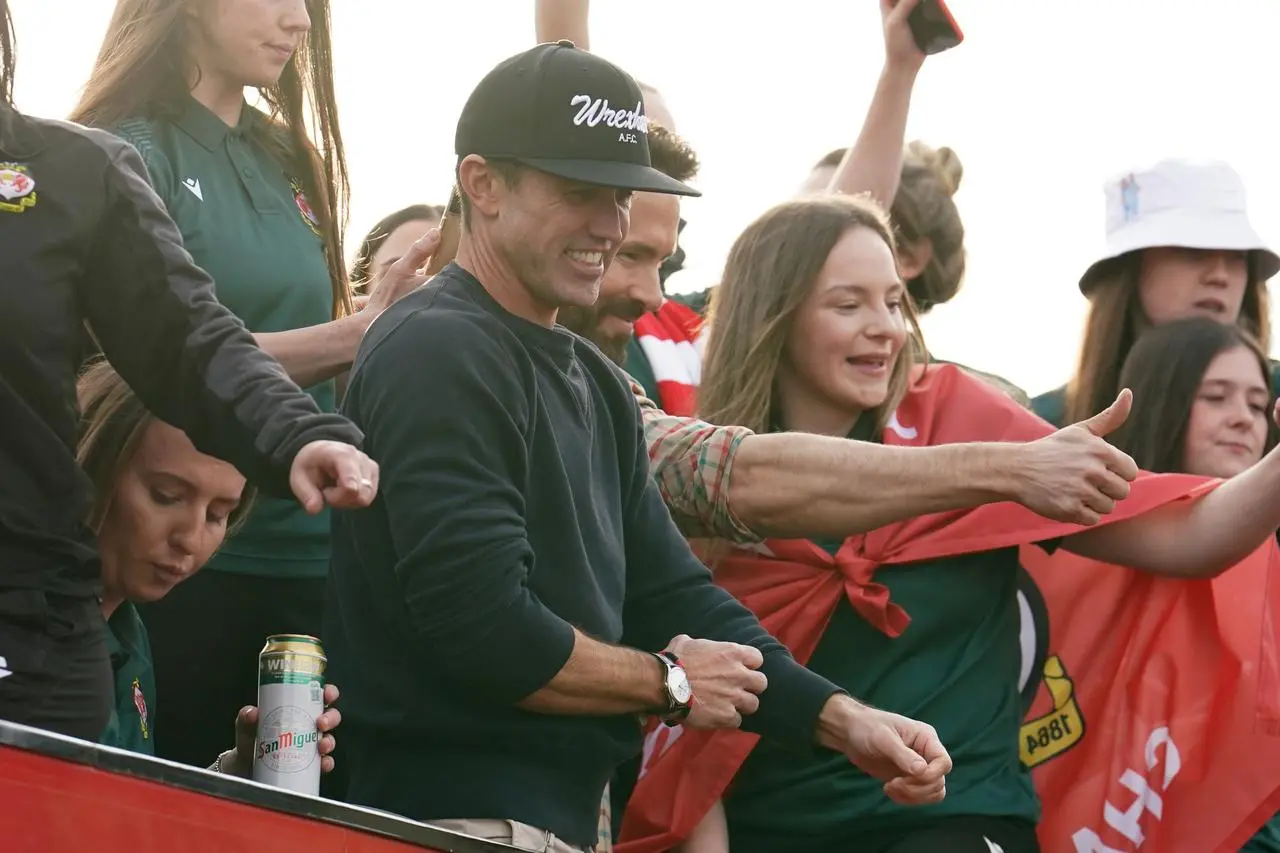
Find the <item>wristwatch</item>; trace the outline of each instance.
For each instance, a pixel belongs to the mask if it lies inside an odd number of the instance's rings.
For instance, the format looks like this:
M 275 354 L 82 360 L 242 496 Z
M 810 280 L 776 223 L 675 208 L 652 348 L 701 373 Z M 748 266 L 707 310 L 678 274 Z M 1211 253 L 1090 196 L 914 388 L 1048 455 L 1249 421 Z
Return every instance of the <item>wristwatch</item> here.
M 664 721 L 670 722 L 687 717 L 694 703 L 694 694 L 686 673 L 677 656 L 669 651 L 654 653 L 665 669 L 664 686 L 667 704 L 663 712 Z

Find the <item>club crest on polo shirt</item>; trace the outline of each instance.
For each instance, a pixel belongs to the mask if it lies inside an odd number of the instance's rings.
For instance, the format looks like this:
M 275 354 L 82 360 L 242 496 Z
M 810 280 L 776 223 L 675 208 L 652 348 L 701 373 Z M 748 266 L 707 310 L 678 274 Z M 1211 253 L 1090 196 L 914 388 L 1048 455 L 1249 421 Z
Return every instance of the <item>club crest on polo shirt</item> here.
M 319 221 L 306 196 L 300 181 L 295 178 L 290 178 L 290 186 L 294 196 L 294 202 L 303 220 L 317 237 L 322 237 L 319 227 Z
M 37 204 L 36 181 L 31 176 L 27 166 L 12 162 L 0 162 L 0 212 L 21 213 Z
M 607 99 L 602 99 L 586 94 L 576 94 L 570 100 L 570 106 L 578 109 L 572 121 L 575 126 L 595 127 L 602 125 L 619 130 L 618 142 L 639 143 L 639 135 L 648 133 L 648 120 L 643 111 L 643 101 L 637 102 L 633 109 L 629 109 L 612 107 Z
M 134 678 L 132 684 L 132 691 L 134 704 L 139 716 L 139 722 L 141 734 L 144 740 L 149 739 L 148 716 L 146 701 L 140 683 L 140 679 Z

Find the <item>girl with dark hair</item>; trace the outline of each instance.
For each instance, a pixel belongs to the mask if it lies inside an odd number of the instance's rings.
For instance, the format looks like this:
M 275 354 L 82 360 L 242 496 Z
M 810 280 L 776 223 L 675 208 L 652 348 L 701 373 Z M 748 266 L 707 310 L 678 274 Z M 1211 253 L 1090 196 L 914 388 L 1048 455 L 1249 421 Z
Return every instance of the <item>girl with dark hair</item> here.
M 341 243 L 347 192 L 347 170 L 333 89 L 328 0 L 118 0 L 98 57 L 73 119 L 117 133 L 141 153 L 154 187 L 180 229 L 185 247 L 215 281 L 218 299 L 235 314 L 324 412 L 335 410 L 335 377 L 349 368 L 365 328 L 382 309 L 426 279 L 417 273 L 435 244 L 426 236 L 373 287 L 367 310 L 353 314 Z M 257 693 L 252 661 L 268 633 L 320 634 L 329 550 L 329 520 L 325 514 L 309 515 L 282 501 L 258 500 L 244 526 L 213 559 L 207 570 L 163 600 L 141 608 L 157 648 L 156 666 L 167 722 L 157 733 L 158 756 L 197 765 L 220 744 L 221 723 Z M 202 643 L 182 642 L 193 624 L 202 624 Z M 257 90 L 261 109 L 245 102 L 245 88 Z
M 1269 416 L 1276 402 L 1270 385 L 1271 365 L 1257 341 L 1241 327 L 1201 317 L 1171 322 L 1146 331 L 1134 345 L 1120 372 L 1120 384 L 1134 391 L 1134 404 L 1127 423 L 1112 436 L 1113 445 L 1129 453 L 1145 471 L 1195 474 L 1226 479 L 1245 471 L 1276 445 L 1276 429 Z M 1280 849 L 1280 816 L 1271 820 L 1241 849 L 1241 853 L 1277 853 Z
M 1145 333 L 1132 348 L 1120 374 L 1120 384 L 1133 390 L 1134 402 L 1128 421 L 1113 435 L 1112 444 L 1129 453 L 1142 469 L 1154 472 L 1177 472 L 1224 478 L 1235 476 L 1259 460 L 1276 443 L 1270 416 L 1275 398 L 1269 386 L 1270 363 L 1256 340 L 1240 327 L 1205 318 L 1191 318 L 1159 326 Z
M 362 241 L 359 252 L 350 272 L 350 278 L 353 294 L 364 295 L 372 282 L 384 276 L 391 266 L 408 252 L 416 240 L 438 223 L 444 212 L 444 207 L 419 204 L 403 208 L 385 217 L 372 228 Z
M 94 489 L 76 461 L 75 363 L 85 324 L 145 405 L 161 419 L 186 431 L 195 447 L 231 462 L 252 481 L 277 496 L 294 495 L 313 513 L 325 506 L 366 506 L 376 492 L 377 466 L 352 446 L 363 440 L 359 431 L 339 416 L 321 413 L 314 401 L 285 378 L 234 316 L 214 299 L 212 282 L 183 249 L 177 229 L 147 184 L 145 167 L 131 148 L 105 132 L 22 115 L 12 107 L 13 38 L 7 1 L 0 0 L 0 252 L 5 258 L 5 274 L 0 277 L 0 418 L 6 426 L 0 453 L 0 717 L 95 741 L 103 732 L 112 708 L 111 668 L 100 598 L 101 586 L 96 535 L 87 523 Z

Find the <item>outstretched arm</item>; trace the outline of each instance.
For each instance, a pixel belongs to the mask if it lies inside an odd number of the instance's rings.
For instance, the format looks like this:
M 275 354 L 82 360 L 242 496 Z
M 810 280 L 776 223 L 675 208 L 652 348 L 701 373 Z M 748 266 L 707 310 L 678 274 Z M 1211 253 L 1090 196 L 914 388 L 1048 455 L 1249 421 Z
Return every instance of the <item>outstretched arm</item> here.
M 1064 538 L 1061 547 L 1082 556 L 1167 576 L 1186 578 L 1213 577 L 1246 557 L 1280 529 L 1280 458 L 1274 450 L 1255 465 L 1196 500 L 1174 502 L 1136 517 Z
M 652 471 L 666 505 L 686 537 L 714 536 L 742 543 L 767 537 L 802 538 L 852 535 L 916 516 L 1011 500 L 1055 520 L 1092 525 L 1124 495 L 1137 470 L 1130 459 L 1101 438 L 1125 419 L 1129 396 L 1092 421 L 1054 432 L 1044 424 L 1045 438 L 1027 443 L 974 443 L 924 447 L 897 447 L 801 433 L 756 434 L 744 428 L 716 426 L 693 418 L 674 417 L 659 409 L 633 380 L 632 389 L 641 408 Z
M 892 205 L 900 181 L 907 120 L 916 78 L 925 58 L 915 43 L 906 19 L 920 0 L 879 0 L 885 39 L 885 61 L 870 105 L 856 141 L 847 151 L 827 187 L 828 192 L 852 194 L 868 193 L 886 209 Z

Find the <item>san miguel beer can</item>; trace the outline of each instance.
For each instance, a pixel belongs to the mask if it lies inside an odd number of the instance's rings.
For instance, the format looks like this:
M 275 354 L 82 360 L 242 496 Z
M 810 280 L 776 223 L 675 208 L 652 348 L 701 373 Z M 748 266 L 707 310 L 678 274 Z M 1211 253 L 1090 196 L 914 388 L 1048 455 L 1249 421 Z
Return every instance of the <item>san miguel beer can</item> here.
M 321 768 L 317 722 L 324 710 L 323 698 L 324 676 L 327 659 L 319 639 L 305 635 L 283 634 L 269 636 L 259 657 L 258 724 L 253 767 L 253 780 L 311 796 L 318 796 Z

